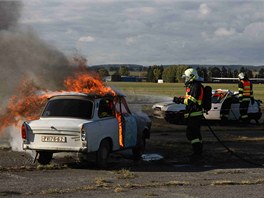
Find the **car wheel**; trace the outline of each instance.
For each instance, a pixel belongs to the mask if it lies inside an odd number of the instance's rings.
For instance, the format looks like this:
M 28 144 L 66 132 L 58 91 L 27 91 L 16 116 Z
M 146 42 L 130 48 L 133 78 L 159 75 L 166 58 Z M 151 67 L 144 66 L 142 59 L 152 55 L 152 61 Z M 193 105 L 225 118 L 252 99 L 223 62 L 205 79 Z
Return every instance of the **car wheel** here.
M 132 152 L 134 160 L 140 160 L 143 153 L 144 153 L 146 145 L 146 138 L 144 137 L 142 137 L 140 144 L 133 148 L 132 147 Z
M 53 154 L 52 152 L 43 151 L 39 151 L 41 152 L 38 152 L 39 156 L 37 160 L 38 160 L 38 161 L 41 165 L 45 165 L 49 164 L 52 158 Z
M 107 166 L 110 150 L 110 144 L 108 140 L 103 140 L 100 144 L 99 148 L 96 154 L 96 163 L 99 168 L 106 168 Z

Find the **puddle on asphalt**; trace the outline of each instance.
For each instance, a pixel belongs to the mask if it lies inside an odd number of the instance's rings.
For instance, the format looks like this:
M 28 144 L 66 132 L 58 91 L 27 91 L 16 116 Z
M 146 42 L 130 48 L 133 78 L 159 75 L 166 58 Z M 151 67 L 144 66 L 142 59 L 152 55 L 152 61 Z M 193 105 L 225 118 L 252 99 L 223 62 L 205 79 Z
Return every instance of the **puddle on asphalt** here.
M 164 157 L 158 154 L 143 154 L 142 157 L 143 160 L 146 161 L 155 161 L 162 160 Z

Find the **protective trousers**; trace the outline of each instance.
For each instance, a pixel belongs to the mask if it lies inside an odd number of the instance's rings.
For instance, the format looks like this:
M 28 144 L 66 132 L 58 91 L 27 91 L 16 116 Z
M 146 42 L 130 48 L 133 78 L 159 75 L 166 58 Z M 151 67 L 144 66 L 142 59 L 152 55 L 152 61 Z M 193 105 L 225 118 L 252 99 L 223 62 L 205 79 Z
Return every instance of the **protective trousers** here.
M 240 116 L 241 120 L 247 120 L 248 118 L 248 113 L 247 113 L 250 101 L 243 101 L 241 102 L 240 103 Z
M 202 116 L 197 116 L 193 117 L 189 117 L 187 123 L 186 135 L 188 140 L 191 142 L 192 146 L 193 154 L 201 155 L 203 151 L 202 138 L 200 129 L 201 127 Z

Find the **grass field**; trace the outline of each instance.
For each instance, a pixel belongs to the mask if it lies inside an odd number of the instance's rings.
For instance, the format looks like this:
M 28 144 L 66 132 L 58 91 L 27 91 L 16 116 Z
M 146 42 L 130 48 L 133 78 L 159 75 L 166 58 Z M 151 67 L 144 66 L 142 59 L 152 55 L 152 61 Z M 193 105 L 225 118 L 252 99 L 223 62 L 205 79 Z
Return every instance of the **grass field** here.
M 130 95 L 145 95 L 145 96 L 149 95 L 169 97 L 178 96 L 184 96 L 185 92 L 185 89 L 183 83 L 157 83 L 137 82 L 108 82 L 107 85 L 115 88 L 121 91 L 125 94 Z M 204 83 L 204 85 L 208 85 L 212 86 L 213 89 L 228 89 L 232 91 L 237 91 L 238 89 L 238 85 L 236 84 L 228 84 L 216 83 L 208 84 Z M 253 85 L 254 97 L 257 99 L 261 99 L 264 103 L 264 84 L 255 84 Z

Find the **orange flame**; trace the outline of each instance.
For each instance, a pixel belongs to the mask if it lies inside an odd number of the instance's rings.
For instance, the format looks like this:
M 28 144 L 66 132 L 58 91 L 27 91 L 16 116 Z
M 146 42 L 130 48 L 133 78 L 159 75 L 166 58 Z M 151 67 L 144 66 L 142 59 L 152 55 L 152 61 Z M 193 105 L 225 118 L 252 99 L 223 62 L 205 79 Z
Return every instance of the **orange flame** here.
M 24 80 L 18 88 L 18 93 L 10 98 L 8 103 L 4 111 L 2 109 L 0 116 L 0 122 L 1 124 L 0 129 L 0 133 L 3 129 L 13 125 L 18 126 L 19 122 L 25 120 L 31 120 L 38 119 L 42 109 L 45 104 L 47 99 L 53 95 L 67 91 L 78 92 L 88 94 L 97 94 L 104 95 L 109 94 L 116 95 L 114 91 L 110 87 L 106 87 L 102 81 L 96 75 L 95 77 L 91 74 L 86 71 L 86 73 L 77 73 L 72 77 L 68 77 L 64 82 L 65 90 L 54 92 L 49 92 L 43 89 L 39 89 L 32 81 L 28 81 Z
M 21 121 L 26 120 L 31 120 L 38 119 L 42 109 L 44 106 L 48 98 L 59 93 L 67 92 L 76 92 L 88 94 L 97 94 L 102 95 L 111 94 L 112 96 L 116 96 L 116 93 L 109 87 L 105 86 L 98 75 L 93 75 L 81 68 L 83 71 L 76 73 L 73 77 L 69 77 L 64 80 L 65 91 L 63 90 L 51 93 L 46 90 L 40 89 L 36 86 L 30 81 L 24 81 L 20 84 L 18 94 L 10 98 L 9 102 L 3 114 L 0 115 L 0 121 L 1 125 L 0 128 L 0 133 L 4 129 L 12 125 L 17 126 Z M 122 118 L 120 113 L 116 113 L 116 117 L 118 121 L 119 135 L 119 143 L 121 148 L 124 147 L 123 139 Z
M 29 120 L 38 118 L 42 106 L 43 106 L 46 101 L 47 97 L 43 96 L 45 95 L 40 95 L 36 94 L 39 89 L 32 83 L 34 82 L 26 81 L 21 82 L 19 88 L 19 94 L 15 95 L 10 98 L 5 110 L 0 116 L 0 123 L 1 121 L 0 131 L 1 131 L 5 128 L 13 125 L 17 126 L 19 122 L 25 118 Z
M 75 77 L 69 77 L 65 80 L 64 81 L 64 86 L 66 87 L 66 91 L 70 91 L 83 93 L 88 94 L 96 94 L 103 95 L 110 94 L 114 96 L 116 94 L 110 87 L 106 87 L 101 80 L 97 74 L 97 76 L 93 76 L 87 73 L 81 74 L 82 73 L 78 73 L 73 76 Z

